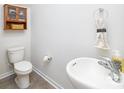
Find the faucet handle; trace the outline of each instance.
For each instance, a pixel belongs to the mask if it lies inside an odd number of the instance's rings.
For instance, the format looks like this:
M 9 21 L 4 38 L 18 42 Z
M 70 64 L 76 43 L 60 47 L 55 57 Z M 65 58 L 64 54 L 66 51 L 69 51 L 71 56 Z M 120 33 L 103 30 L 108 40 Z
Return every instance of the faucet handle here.
M 106 61 L 111 61 L 111 59 L 107 57 L 103 57 L 101 56 L 99 57 Z
M 114 66 L 117 67 L 115 68 L 119 70 L 119 68 L 121 72 L 122 70 L 121 62 L 114 62 L 113 60 Z

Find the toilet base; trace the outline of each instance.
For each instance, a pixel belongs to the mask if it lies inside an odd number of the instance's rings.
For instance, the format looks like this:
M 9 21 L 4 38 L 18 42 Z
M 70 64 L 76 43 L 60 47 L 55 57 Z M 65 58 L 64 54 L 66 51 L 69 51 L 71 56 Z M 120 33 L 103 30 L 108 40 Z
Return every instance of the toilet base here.
M 18 87 L 22 89 L 27 88 L 30 86 L 29 74 L 27 75 L 17 75 L 17 78 L 16 76 L 15 81 Z

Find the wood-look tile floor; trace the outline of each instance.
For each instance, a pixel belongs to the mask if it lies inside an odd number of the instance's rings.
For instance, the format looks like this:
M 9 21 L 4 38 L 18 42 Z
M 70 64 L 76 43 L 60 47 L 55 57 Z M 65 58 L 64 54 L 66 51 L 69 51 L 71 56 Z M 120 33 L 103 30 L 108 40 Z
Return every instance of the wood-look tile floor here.
M 40 76 L 34 72 L 33 71 L 30 75 L 30 79 L 31 83 L 30 86 L 26 89 L 56 89 L 51 85 L 45 80 Z M 0 89 L 19 89 L 16 84 L 14 80 L 16 76 L 15 74 L 13 75 L 12 75 L 8 77 L 1 80 L 0 81 Z

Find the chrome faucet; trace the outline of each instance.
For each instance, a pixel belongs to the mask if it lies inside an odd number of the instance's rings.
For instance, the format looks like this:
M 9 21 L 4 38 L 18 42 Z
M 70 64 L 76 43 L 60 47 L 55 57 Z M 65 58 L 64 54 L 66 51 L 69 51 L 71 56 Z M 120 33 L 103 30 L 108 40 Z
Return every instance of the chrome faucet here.
M 117 62 L 112 62 L 112 60 L 110 58 L 106 57 L 102 57 L 101 56 L 102 60 L 99 60 L 98 63 L 111 71 L 110 75 L 113 81 L 118 82 L 120 82 L 120 73 L 121 63 Z

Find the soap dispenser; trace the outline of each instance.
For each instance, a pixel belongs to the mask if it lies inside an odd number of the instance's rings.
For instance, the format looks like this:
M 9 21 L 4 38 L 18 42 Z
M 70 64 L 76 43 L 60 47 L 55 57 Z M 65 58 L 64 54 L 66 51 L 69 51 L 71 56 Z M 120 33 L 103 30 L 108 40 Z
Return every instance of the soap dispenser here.
M 118 50 L 113 50 L 112 53 L 111 58 L 113 62 L 119 62 L 121 65 L 120 71 L 124 73 L 124 58 L 122 56 L 121 52 Z

